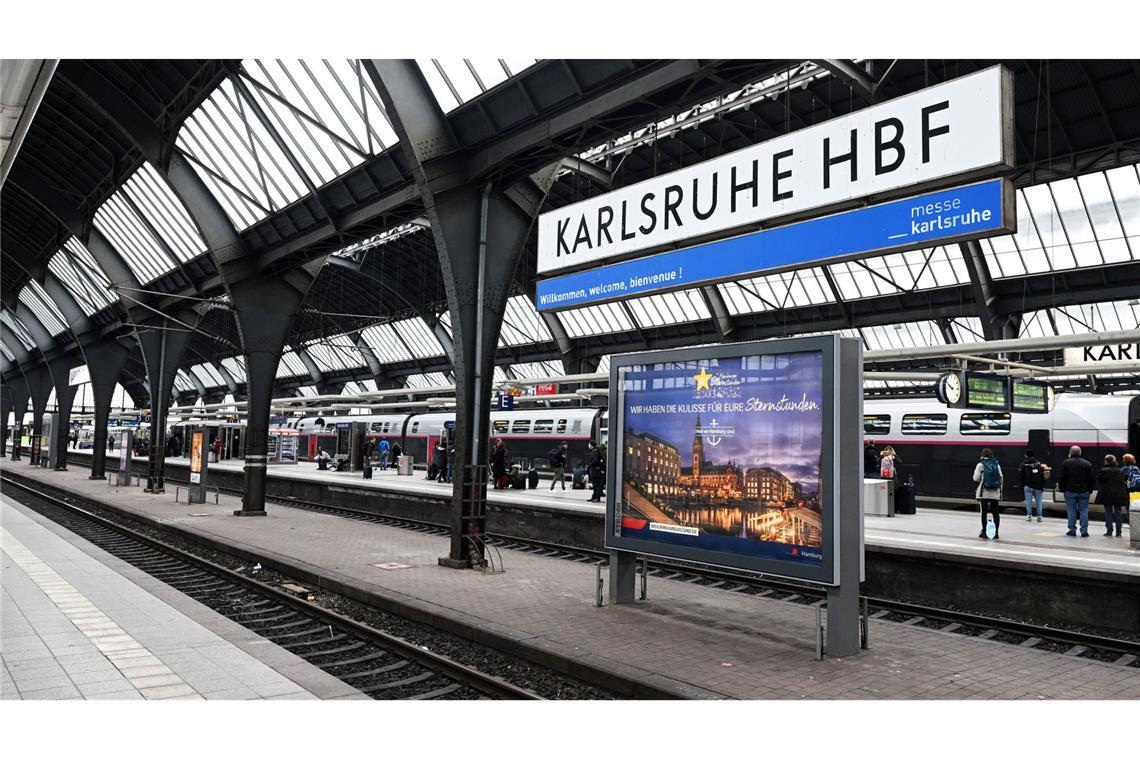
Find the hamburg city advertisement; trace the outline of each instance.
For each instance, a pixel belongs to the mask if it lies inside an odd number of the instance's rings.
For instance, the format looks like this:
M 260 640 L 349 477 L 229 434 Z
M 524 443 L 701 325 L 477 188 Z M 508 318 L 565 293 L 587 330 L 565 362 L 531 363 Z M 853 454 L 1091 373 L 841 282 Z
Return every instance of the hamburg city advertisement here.
M 629 538 L 819 567 L 823 565 L 823 514 L 821 474 L 823 418 L 823 353 L 811 351 L 629 367 L 621 376 L 623 422 L 620 536 Z

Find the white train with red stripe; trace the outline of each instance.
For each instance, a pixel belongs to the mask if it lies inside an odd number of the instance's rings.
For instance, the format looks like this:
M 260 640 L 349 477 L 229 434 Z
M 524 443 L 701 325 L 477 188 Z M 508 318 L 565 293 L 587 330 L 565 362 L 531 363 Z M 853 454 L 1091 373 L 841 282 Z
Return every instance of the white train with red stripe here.
M 975 486 L 971 477 L 981 449 L 990 448 L 998 458 L 1005 476 L 1007 499 L 1017 499 L 1017 471 L 1026 449 L 1030 447 L 1041 461 L 1056 467 L 1067 457 L 1070 446 L 1080 445 L 1084 457 L 1098 470 L 1106 454 L 1114 454 L 1119 461 L 1124 452 L 1140 455 L 1140 396 L 1115 396 L 1059 393 L 1054 409 L 1048 414 L 999 413 L 949 408 L 934 399 L 865 400 L 864 405 L 864 441 L 873 441 L 877 450 L 893 445 L 901 460 L 900 472 L 903 483 L 911 475 L 921 496 L 972 498 Z

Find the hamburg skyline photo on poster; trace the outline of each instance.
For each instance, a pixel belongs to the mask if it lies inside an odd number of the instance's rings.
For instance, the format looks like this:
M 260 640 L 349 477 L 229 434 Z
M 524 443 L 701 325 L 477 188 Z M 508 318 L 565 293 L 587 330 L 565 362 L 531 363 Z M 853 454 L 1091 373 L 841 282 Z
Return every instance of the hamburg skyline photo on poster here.
M 821 466 L 823 419 L 823 356 L 818 350 L 629 367 L 621 376 L 624 437 L 621 464 L 621 536 L 670 544 L 820 566 L 823 559 L 823 539 Z

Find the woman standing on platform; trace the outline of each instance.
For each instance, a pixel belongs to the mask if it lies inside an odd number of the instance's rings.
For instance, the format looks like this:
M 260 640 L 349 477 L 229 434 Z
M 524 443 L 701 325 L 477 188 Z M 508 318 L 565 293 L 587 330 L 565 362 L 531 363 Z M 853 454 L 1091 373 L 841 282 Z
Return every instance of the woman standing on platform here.
M 987 538 L 987 512 L 992 515 L 995 528 L 994 540 L 999 539 L 1000 519 L 1000 512 L 999 501 L 1002 493 L 1003 477 L 999 463 L 989 448 L 984 448 L 981 452 L 981 458 L 975 468 L 972 480 L 977 483 L 976 496 L 980 504 L 982 529 L 978 538 Z
M 1097 474 L 1097 485 L 1098 491 L 1096 503 L 1103 505 L 1105 514 L 1106 537 L 1112 536 L 1115 524 L 1115 536 L 1121 537 L 1123 511 L 1128 499 L 1123 472 L 1117 464 L 1116 457 L 1110 454 L 1105 457 L 1103 466 Z
M 500 489 L 505 487 L 504 479 L 506 478 L 508 453 L 502 439 L 496 439 L 494 447 L 491 455 L 491 468 L 495 489 Z

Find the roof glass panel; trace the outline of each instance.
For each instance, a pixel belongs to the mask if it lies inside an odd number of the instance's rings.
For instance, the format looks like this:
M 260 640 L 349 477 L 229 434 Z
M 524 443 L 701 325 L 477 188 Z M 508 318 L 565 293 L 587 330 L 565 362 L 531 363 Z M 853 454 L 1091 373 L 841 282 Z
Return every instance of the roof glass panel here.
M 414 357 L 395 331 L 391 324 L 382 324 L 368 327 L 360 333 L 365 342 L 372 350 L 381 364 L 412 360 Z
M 227 385 L 224 378 L 212 364 L 204 363 L 192 366 L 191 371 L 195 374 L 205 387 L 215 387 Z
M 0 319 L 12 332 L 21 343 L 26 350 L 32 350 L 35 344 L 30 335 L 18 318 L 7 309 L 0 310 Z
M 245 365 L 243 357 L 228 357 L 221 360 L 221 364 L 229 373 L 236 383 L 244 383 L 247 379 Z
M 539 362 L 518 363 L 510 365 L 510 369 L 516 378 L 524 379 L 539 378 L 562 376 L 565 372 L 563 367 L 560 362 L 550 361 L 543 361 Z
M 445 353 L 441 345 L 421 318 L 415 318 L 394 322 L 392 326 L 415 357 L 424 358 L 440 356 Z
M 569 336 L 578 338 L 591 335 L 629 331 L 636 329 L 627 312 L 620 303 L 608 303 L 559 312 L 557 316 Z
M 472 69 L 484 91 L 492 88 L 508 78 L 508 74 L 499 59 L 489 58 L 479 58 L 475 59 L 466 59 L 467 66 Z
M 429 372 L 431 373 L 407 375 L 406 380 L 406 388 L 423 389 L 445 386 L 450 384 L 446 376 L 441 372 Z
M 53 256 L 48 265 L 49 270 L 61 281 L 86 315 L 91 316 L 114 302 L 110 282 L 93 257 L 78 239 L 72 237 L 65 243 L 63 248 Z
M 507 303 L 503 318 L 499 341 L 500 346 L 522 345 L 552 340 L 551 336 L 542 317 L 538 314 L 529 298 L 524 295 L 518 295 L 510 298 Z
M 830 302 L 835 300 L 820 268 L 806 268 L 800 270 L 770 274 L 721 284 L 717 286 L 730 312 L 736 315 Z
M 149 230 L 160 239 L 166 250 L 179 261 L 186 262 L 205 252 L 207 248 L 185 208 L 167 184 L 150 163 L 144 163 L 125 184 L 122 191 L 128 196 L 135 210 L 145 218 L 149 225 Z
M 307 397 L 317 397 L 319 394 L 315 386 L 309 385 L 307 386 L 301 386 L 295 389 L 298 396 Z
M 600 360 L 598 366 L 596 370 L 597 373 L 608 373 L 610 369 L 610 355 L 603 355 Z
M 197 387 L 186 372 L 182 369 L 178 369 L 174 379 L 174 387 L 177 392 L 184 392 L 195 391 Z
M 34 280 L 30 280 L 20 293 L 17 299 L 28 307 L 48 332 L 53 337 L 67 330 L 66 320 L 46 291 Z
M 280 359 L 276 373 L 276 378 L 296 377 L 294 376 L 308 375 L 309 372 L 304 363 L 294 350 L 289 346 L 285 346 Z
M 967 343 L 983 341 L 985 340 L 982 324 L 980 319 L 976 317 L 960 317 L 950 320 L 950 325 L 957 342 L 962 343 Z
M 349 336 L 342 334 L 306 344 L 305 349 L 321 371 L 337 371 L 367 366 Z
M 244 229 L 305 195 L 307 190 L 303 180 L 245 101 L 238 94 L 233 82 L 227 79 L 220 84 L 205 102 L 187 119 L 175 143 L 191 160 L 199 174 L 209 186 L 237 228 Z
M 647 328 L 680 323 L 696 321 L 712 318 L 701 292 L 696 289 L 691 289 L 631 299 L 628 303 L 630 310 L 640 327 Z
M 883 326 L 875 326 L 859 328 L 867 350 L 881 350 L 923 346 L 944 345 L 945 341 L 941 331 L 934 321 L 917 321 Z
M 141 283 L 147 284 L 176 268 L 175 262 L 135 210 L 123 189 L 100 206 L 94 217 L 94 224 L 109 241 Z
M 534 59 L 519 57 L 509 57 L 498 60 L 509 72 L 510 76 L 514 76 L 538 62 L 538 59 Z

